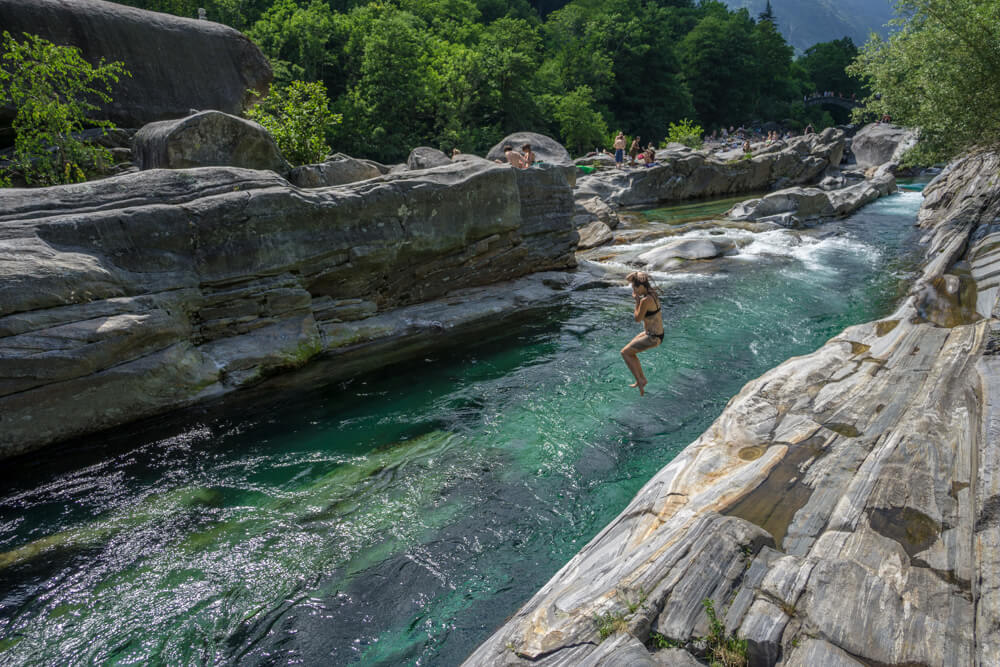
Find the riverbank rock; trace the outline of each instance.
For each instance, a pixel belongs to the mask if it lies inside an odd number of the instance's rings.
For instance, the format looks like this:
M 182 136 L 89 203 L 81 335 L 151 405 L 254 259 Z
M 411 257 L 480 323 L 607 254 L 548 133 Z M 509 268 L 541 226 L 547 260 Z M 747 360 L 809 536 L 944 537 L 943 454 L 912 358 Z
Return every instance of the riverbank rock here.
M 577 246 L 578 250 L 584 250 L 596 247 L 610 243 L 614 240 L 614 233 L 608 225 L 598 220 L 595 220 L 579 228 L 579 241 Z
M 451 159 L 443 152 L 437 149 L 426 147 L 417 147 L 412 150 L 408 157 L 406 165 L 408 169 L 413 170 L 426 169 L 451 164 Z
M 726 632 L 746 640 L 750 665 L 917 665 L 957 667 L 1000 663 L 1000 510 L 1000 325 L 995 318 L 1000 287 L 1000 184 L 996 179 L 1000 155 L 983 153 L 957 161 L 928 187 L 918 223 L 927 230 L 926 264 L 909 293 L 890 317 L 848 328 L 813 353 L 791 359 L 746 385 L 713 424 L 642 488 L 629 505 L 463 663 L 468 666 L 580 664 L 604 647 L 596 618 L 614 617 L 618 629 L 645 644 L 654 629 L 674 644 L 696 649 L 709 628 L 702 601 L 710 598 Z M 973 276 L 977 318 L 942 318 L 940 323 L 927 321 L 918 311 L 924 290 L 944 279 Z M 965 311 L 973 292 L 950 302 Z
M 863 169 L 888 163 L 898 164 L 906 151 L 916 145 L 918 134 L 916 130 L 906 128 L 886 123 L 873 123 L 863 127 L 851 140 L 851 151 L 858 166 Z
M 388 168 L 369 160 L 358 159 L 342 154 L 334 154 L 324 163 L 300 166 L 291 170 L 287 177 L 290 182 L 299 187 L 306 188 L 324 187 L 347 184 L 378 177 L 388 172 Z
M 844 216 L 881 197 L 896 191 L 895 179 L 888 171 L 879 174 L 876 178 L 838 189 L 829 190 L 818 188 L 790 188 L 767 194 L 761 198 L 741 202 L 727 212 L 726 217 L 731 220 L 744 221 L 771 222 L 790 228 L 797 228 L 824 218 Z
M 256 96 L 249 91 L 266 92 L 272 79 L 271 69 L 264 55 L 251 41 L 235 30 L 217 23 L 177 17 L 99 0 L 78 1 L 58 0 L 0 0 L 0 26 L 18 38 L 23 33 L 35 34 L 57 44 L 78 47 L 87 62 L 122 61 L 131 74 L 115 84 L 110 105 L 100 103 L 96 117 L 109 119 L 124 127 L 140 127 L 150 122 L 187 116 L 191 109 L 212 109 L 239 115 Z M 0 126 L 13 118 L 13 109 L 0 110 Z
M 393 352 L 374 356 L 376 365 L 420 349 L 403 344 L 446 321 L 463 321 L 446 301 L 437 305 L 439 317 L 407 320 L 398 311 L 449 298 L 448 293 L 516 279 L 531 273 L 573 267 L 577 235 L 572 225 L 573 199 L 565 168 L 518 170 L 479 159 L 429 170 L 385 176 L 334 188 L 301 190 L 272 172 L 222 167 L 176 170 L 157 169 L 80 184 L 28 190 L 0 189 L 0 456 L 9 456 L 60 439 L 119 424 L 230 392 L 286 369 L 299 367 L 321 352 L 340 356 L 337 372 L 348 372 L 355 360 L 382 343 Z M 469 311 L 494 324 L 505 313 L 517 313 L 526 301 L 512 295 L 505 300 L 486 300 Z
M 283 174 L 290 170 L 290 165 L 283 158 L 274 140 L 262 126 L 255 122 L 217 111 L 204 111 L 181 119 L 156 122 L 145 125 L 136 134 L 133 140 L 133 160 L 140 169 L 183 169 L 213 166 L 226 166 L 268 170 Z
M 829 166 L 841 163 L 845 143 L 842 131 L 829 128 L 822 133 L 794 138 L 785 143 L 781 150 L 753 156 L 748 159 L 739 158 L 725 161 L 705 153 L 691 150 L 658 152 L 659 166 L 629 168 L 622 170 L 601 171 L 578 177 L 576 196 L 581 199 L 596 196 L 610 205 L 621 207 L 647 205 L 698 198 L 731 195 L 807 183 L 821 176 Z
M 714 258 L 724 253 L 727 248 L 716 244 L 708 238 L 686 238 L 666 242 L 638 256 L 639 263 L 649 271 L 669 271 L 681 265 L 686 261 Z
M 538 160 L 546 163 L 562 165 L 572 164 L 572 160 L 567 150 L 557 141 L 547 136 L 532 132 L 517 132 L 507 136 L 487 153 L 486 159 L 506 161 L 503 149 L 504 145 L 511 144 L 519 153 L 523 144 L 529 143 Z

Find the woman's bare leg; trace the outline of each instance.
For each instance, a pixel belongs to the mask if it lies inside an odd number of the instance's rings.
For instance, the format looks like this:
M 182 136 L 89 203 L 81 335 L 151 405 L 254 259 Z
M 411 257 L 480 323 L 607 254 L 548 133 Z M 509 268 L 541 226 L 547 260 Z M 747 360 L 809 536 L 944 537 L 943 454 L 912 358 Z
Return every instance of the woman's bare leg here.
M 639 388 L 640 396 L 644 395 L 644 388 L 648 384 L 637 356 L 638 352 L 655 347 L 659 345 L 659 341 L 652 339 L 644 333 L 640 333 L 627 345 L 621 350 L 621 354 L 628 368 L 635 378 L 636 382 L 629 386 Z
M 622 349 L 622 356 L 627 366 L 637 381 L 629 386 L 634 387 L 639 387 L 640 395 L 644 395 L 644 388 L 648 383 L 644 375 L 636 353 L 629 348 Z

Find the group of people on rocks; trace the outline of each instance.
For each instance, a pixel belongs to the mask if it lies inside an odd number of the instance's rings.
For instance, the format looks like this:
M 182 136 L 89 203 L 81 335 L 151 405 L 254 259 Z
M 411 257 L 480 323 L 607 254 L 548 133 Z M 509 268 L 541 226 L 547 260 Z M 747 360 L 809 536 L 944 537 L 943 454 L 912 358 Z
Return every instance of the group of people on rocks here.
M 532 166 L 538 162 L 535 154 L 532 149 L 530 143 L 526 143 L 521 146 L 521 152 L 515 150 L 512 144 L 505 144 L 503 147 L 504 156 L 507 162 L 512 166 L 516 168 L 526 169 Z M 504 161 L 496 160 L 499 164 Z
M 593 151 L 587 153 L 587 157 L 594 157 L 600 155 L 613 155 L 616 169 L 624 169 L 626 153 L 629 158 L 629 166 L 642 165 L 646 167 L 656 166 L 656 148 L 651 142 L 643 149 L 641 142 L 641 137 L 637 135 L 629 143 L 623 132 L 619 130 L 613 142 L 613 153 L 605 149 L 597 148 Z M 626 152 L 626 145 L 629 146 Z

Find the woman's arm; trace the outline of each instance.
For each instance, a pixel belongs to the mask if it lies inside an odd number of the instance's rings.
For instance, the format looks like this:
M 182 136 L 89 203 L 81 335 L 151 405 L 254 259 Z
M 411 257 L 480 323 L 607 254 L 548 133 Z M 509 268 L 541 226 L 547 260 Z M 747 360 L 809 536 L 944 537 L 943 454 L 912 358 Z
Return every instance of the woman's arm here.
M 648 295 L 644 295 L 644 296 L 636 300 L 636 304 L 634 314 L 634 319 L 637 323 L 643 321 L 647 310 L 652 302 L 652 298 Z

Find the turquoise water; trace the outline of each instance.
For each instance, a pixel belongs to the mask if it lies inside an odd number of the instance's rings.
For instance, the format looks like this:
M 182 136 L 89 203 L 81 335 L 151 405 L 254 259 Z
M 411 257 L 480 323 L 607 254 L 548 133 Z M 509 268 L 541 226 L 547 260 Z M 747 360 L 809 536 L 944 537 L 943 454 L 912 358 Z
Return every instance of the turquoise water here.
M 715 261 L 715 272 L 659 276 L 667 337 L 660 348 L 639 355 L 651 384 L 639 399 L 617 351 L 637 332 L 625 287 L 574 292 L 565 303 L 463 348 L 437 351 L 418 361 L 337 385 L 187 413 L 56 448 L 15 462 L 21 472 L 0 495 L 0 663 L 5 664 L 302 664 L 456 665 L 627 504 L 641 485 L 706 428 L 744 383 L 791 356 L 809 352 L 850 324 L 874 319 L 890 311 L 914 268 L 917 253 L 913 223 L 921 195 L 908 191 L 870 205 L 856 216 L 805 233 L 771 232 L 742 239 L 740 254 Z

